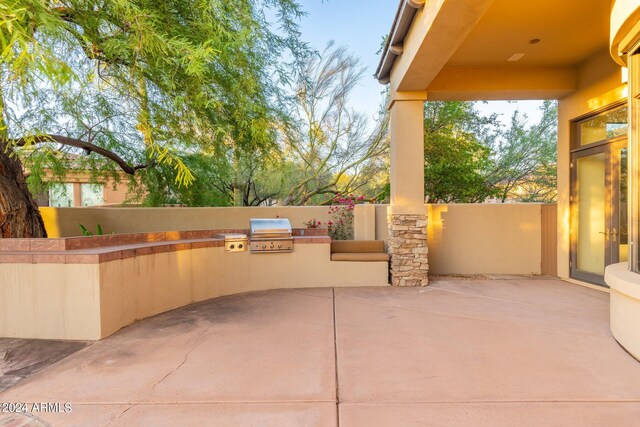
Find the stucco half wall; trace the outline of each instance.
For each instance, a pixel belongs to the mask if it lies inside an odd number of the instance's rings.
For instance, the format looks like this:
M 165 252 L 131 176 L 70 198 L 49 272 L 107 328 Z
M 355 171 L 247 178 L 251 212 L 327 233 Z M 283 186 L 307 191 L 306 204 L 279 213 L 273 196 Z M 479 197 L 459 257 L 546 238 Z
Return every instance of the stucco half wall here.
M 213 247 L 167 251 L 90 264 L 44 263 L 0 263 L 0 337 L 81 340 L 99 340 L 140 319 L 206 299 L 243 292 L 285 288 L 303 288 L 361 286 L 386 286 L 388 282 L 388 262 L 334 262 L 330 260 L 330 242 L 325 238 L 322 243 L 294 243 L 294 252 L 274 254 L 230 253 L 222 247 Z
M 620 263 L 607 266 L 605 273 L 605 281 L 610 287 L 610 325 L 612 334 L 621 345 L 631 354 L 640 361 L 640 330 L 638 326 L 640 323 L 640 287 L 638 283 L 638 274 L 630 271 L 629 272 L 627 263 Z
M 425 210 L 428 214 L 428 227 L 427 238 L 429 251 L 428 255 L 430 272 L 437 275 L 458 274 L 539 274 L 556 275 L 556 262 L 557 245 L 555 221 L 556 205 L 530 204 L 430 204 L 425 206 Z M 387 205 L 375 205 L 375 211 L 365 205 L 357 205 L 356 210 L 356 239 L 364 238 L 386 240 L 388 232 L 387 221 Z
M 426 205 L 425 210 L 428 214 L 428 240 L 430 273 L 435 274 L 540 274 L 557 275 L 556 264 L 557 243 L 555 227 L 550 227 L 543 217 L 550 212 L 555 216 L 555 205 L 527 204 L 448 204 Z M 98 222 L 106 232 L 129 233 L 171 230 L 189 230 L 223 228 L 246 228 L 251 217 L 285 217 L 290 219 L 293 227 L 304 227 L 304 222 L 314 217 L 324 223 L 331 219 L 325 206 L 306 207 L 202 208 L 41 208 L 50 237 L 64 237 L 78 235 L 80 231 L 79 222 L 93 230 Z M 388 205 L 356 205 L 354 224 L 356 239 L 369 240 L 388 240 L 387 213 Z
M 168 208 L 138 208 L 116 207 L 94 208 L 40 208 L 49 237 L 68 237 L 82 235 L 79 223 L 94 231 L 99 223 L 106 233 L 132 233 L 166 231 L 205 230 L 209 229 L 248 228 L 250 218 L 270 218 L 281 217 L 288 218 L 294 228 L 304 228 L 305 222 L 314 218 L 325 224 L 330 218 L 327 206 L 305 206 L 301 207 L 218 207 L 184 208 L 180 207 Z
M 459 205 L 428 205 L 429 226 L 428 233 L 430 266 L 432 274 L 476 274 L 480 273 L 497 274 L 541 274 L 541 204 L 487 204 L 481 205 L 461 204 Z

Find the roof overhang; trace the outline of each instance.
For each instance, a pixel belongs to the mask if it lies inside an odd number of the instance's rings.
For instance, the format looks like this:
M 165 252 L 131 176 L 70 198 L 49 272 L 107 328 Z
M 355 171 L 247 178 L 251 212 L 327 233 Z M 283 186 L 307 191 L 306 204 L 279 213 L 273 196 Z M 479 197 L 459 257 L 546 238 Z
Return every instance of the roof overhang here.
M 590 0 L 587 5 L 581 0 L 538 0 L 534 2 L 523 0 L 428 0 L 421 9 L 413 7 L 403 0 L 399 6 L 375 76 L 381 84 L 391 83 L 391 93 L 425 91 L 430 99 L 558 99 L 576 90 L 580 65 L 608 48 L 610 0 Z
M 409 31 L 417 10 L 423 8 L 425 4 L 425 0 L 401 0 L 398 7 L 394 20 L 383 50 L 383 54 L 376 71 L 375 76 L 381 84 L 385 84 L 389 83 L 391 71 L 397 57 L 402 53 L 404 40 Z

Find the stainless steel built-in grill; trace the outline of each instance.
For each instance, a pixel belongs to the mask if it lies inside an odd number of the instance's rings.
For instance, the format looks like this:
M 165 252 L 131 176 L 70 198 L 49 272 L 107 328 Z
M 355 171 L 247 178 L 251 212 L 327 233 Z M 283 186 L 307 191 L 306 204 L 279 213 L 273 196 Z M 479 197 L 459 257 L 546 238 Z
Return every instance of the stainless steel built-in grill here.
M 293 248 L 292 229 L 289 220 L 285 218 L 277 218 L 273 219 L 250 219 L 250 246 L 251 252 L 260 253 L 285 252 L 292 252 Z

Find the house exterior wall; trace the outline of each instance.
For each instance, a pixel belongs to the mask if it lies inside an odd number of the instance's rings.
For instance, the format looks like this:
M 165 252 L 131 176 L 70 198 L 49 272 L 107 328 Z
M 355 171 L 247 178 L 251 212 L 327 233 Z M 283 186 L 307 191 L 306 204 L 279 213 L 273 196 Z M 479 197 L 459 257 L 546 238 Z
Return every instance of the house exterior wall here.
M 569 278 L 570 236 L 570 173 L 571 121 L 581 116 L 600 110 L 617 102 L 624 101 L 627 95 L 627 84 L 622 82 L 622 75 L 620 66 L 612 59 L 608 51 L 604 50 L 587 59 L 578 69 L 578 90 L 571 95 L 560 99 L 558 103 L 558 202 L 558 251 L 557 255 L 558 265 L 558 276 L 562 278 Z
M 626 49 L 637 40 L 640 34 L 640 2 L 637 0 L 613 0 L 610 17 L 610 52 L 612 57 L 623 67 L 626 63 L 622 53 L 626 53 Z
M 107 181 L 104 185 L 104 205 L 119 205 L 125 203 L 130 197 L 130 195 L 127 183 L 122 181 L 118 183 L 111 181 Z
M 557 268 L 557 249 L 558 245 L 557 234 L 557 204 L 543 204 L 541 208 L 541 274 L 554 277 L 558 277 Z
M 427 100 L 534 99 L 559 99 L 558 147 L 557 274 L 567 280 L 570 274 L 571 218 L 570 206 L 571 188 L 571 133 L 572 121 L 604 110 L 630 99 L 628 147 L 629 223 L 631 266 L 626 263 L 609 265 L 605 271 L 605 281 L 611 288 L 611 331 L 621 344 L 640 360 L 640 330 L 637 326 L 640 312 L 640 275 L 630 270 L 639 271 L 637 249 L 640 244 L 639 168 L 640 115 L 640 0 L 617 0 L 545 2 L 515 2 L 507 0 L 473 0 L 461 2 L 440 0 L 423 2 L 400 2 L 396 22 L 402 22 L 403 17 L 412 20 L 411 27 L 393 25 L 389 40 L 394 44 L 385 46 L 377 77 L 380 82 L 390 84 L 391 103 L 413 91 L 425 91 Z M 432 237 L 433 218 L 429 218 L 429 242 L 432 273 L 437 270 L 436 239 Z M 630 95 L 623 71 L 631 61 L 629 71 L 634 93 Z M 599 239 L 585 240 L 595 249 Z M 407 12 L 406 4 L 412 4 L 417 11 Z M 615 229 L 610 233 L 603 229 L 602 234 L 615 235 Z M 391 65 L 385 62 L 388 58 L 394 58 Z M 386 54 L 396 51 L 395 57 Z
M 618 342 L 631 354 L 640 360 L 640 330 L 637 325 L 640 320 L 640 274 L 630 271 L 630 264 L 625 262 L 608 266 L 605 271 L 605 282 L 611 287 L 610 314 L 611 332 Z M 627 65 L 627 54 L 631 54 L 633 49 L 637 49 L 640 38 L 640 0 L 613 0 L 610 21 L 610 53 L 620 65 Z M 632 87 L 633 92 L 630 97 L 630 120 L 629 151 L 630 155 L 629 168 L 630 181 L 629 185 L 630 211 L 630 225 L 632 243 L 638 244 L 635 228 L 638 222 L 638 177 L 639 157 L 638 153 L 640 130 L 638 104 L 637 99 L 638 87 Z M 629 78 L 635 86 L 640 82 L 639 71 L 636 67 L 635 60 Z M 636 256 L 637 249 L 631 252 L 632 258 Z

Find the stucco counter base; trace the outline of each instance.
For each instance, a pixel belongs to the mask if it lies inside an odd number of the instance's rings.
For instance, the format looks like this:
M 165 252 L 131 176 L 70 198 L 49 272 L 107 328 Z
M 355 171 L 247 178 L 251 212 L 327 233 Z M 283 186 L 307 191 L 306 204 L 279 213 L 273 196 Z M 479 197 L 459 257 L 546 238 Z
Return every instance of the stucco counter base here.
M 253 254 L 249 252 L 229 253 L 220 245 L 172 244 L 172 250 L 147 250 L 144 255 L 125 256 L 127 251 L 120 251 L 120 258 L 111 260 L 107 257 L 95 257 L 96 263 L 65 263 L 63 255 L 60 263 L 21 263 L 16 261 L 0 263 L 0 337 L 82 340 L 97 340 L 110 335 L 125 326 L 144 318 L 196 302 L 225 295 L 268 289 L 361 286 L 384 286 L 388 284 L 388 262 L 331 262 L 330 257 L 330 239 L 326 237 L 308 238 L 294 238 L 294 249 L 292 253 L 268 254 Z

